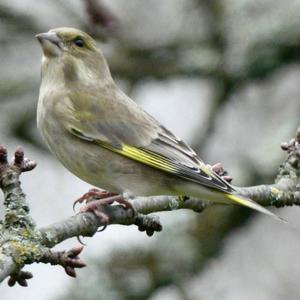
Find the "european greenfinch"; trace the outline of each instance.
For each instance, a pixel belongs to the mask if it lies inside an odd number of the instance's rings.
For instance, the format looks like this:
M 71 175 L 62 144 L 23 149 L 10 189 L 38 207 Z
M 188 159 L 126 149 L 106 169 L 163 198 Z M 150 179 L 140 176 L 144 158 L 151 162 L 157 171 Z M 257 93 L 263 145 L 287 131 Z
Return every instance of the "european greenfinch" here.
M 250 199 L 238 195 L 234 187 L 208 167 L 189 146 L 163 126 L 120 90 L 112 78 L 105 58 L 93 39 L 88 34 L 73 28 L 57 28 L 36 36 L 41 45 L 43 51 L 40 93 L 37 110 L 37 125 L 48 147 L 68 170 L 89 184 L 123 195 L 128 198 L 135 196 L 166 195 L 186 195 L 202 200 L 209 200 L 219 203 L 240 204 L 278 218 L 271 212 Z

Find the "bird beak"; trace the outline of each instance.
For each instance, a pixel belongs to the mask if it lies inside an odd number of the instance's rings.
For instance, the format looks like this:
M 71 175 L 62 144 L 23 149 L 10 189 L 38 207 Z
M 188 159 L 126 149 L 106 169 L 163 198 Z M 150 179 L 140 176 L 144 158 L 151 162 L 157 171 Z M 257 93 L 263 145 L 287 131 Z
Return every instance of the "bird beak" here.
M 47 33 L 42 33 L 38 34 L 35 36 L 38 40 L 41 45 L 44 55 L 48 57 L 54 57 L 59 56 L 62 54 L 63 50 L 63 42 L 61 38 L 54 32 L 45 32 Z

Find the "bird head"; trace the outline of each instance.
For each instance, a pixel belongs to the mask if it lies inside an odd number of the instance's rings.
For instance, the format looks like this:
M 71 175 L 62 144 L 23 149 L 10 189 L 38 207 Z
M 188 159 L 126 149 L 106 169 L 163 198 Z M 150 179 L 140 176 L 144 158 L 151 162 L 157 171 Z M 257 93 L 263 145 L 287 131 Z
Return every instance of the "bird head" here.
M 65 78 L 71 80 L 79 79 L 89 81 L 92 79 L 110 79 L 110 73 L 105 59 L 100 50 L 96 47 L 96 43 L 94 39 L 86 33 L 78 29 L 66 27 L 62 27 L 49 30 L 49 32 L 37 34 L 36 36 L 42 48 L 44 54 L 43 58 L 42 75 L 44 74 L 43 70 L 49 69 L 49 66 L 53 66 L 52 71 L 55 66 L 55 72 L 57 72 L 58 68 L 62 68 Z
M 60 28 L 52 29 L 45 33 L 41 33 L 36 35 L 36 37 L 40 43 L 45 57 L 57 57 L 66 54 L 72 55 L 78 57 L 83 57 L 95 53 L 99 52 L 96 46 L 94 39 L 84 32 L 80 30 L 73 28 L 64 27 Z

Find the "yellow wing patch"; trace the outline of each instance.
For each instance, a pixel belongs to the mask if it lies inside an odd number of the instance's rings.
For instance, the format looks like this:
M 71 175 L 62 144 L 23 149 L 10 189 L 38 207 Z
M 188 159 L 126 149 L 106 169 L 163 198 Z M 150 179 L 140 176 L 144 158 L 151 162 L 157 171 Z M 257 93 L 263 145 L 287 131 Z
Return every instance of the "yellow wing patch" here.
M 198 164 L 190 165 L 186 165 L 184 161 L 177 160 L 171 157 L 168 157 L 149 149 L 135 147 L 124 144 L 113 145 L 109 143 L 83 135 L 81 131 L 73 127 L 70 129 L 71 133 L 87 141 L 96 143 L 100 146 L 123 156 L 141 163 L 169 173 L 190 181 L 200 184 L 213 189 L 220 190 L 227 193 L 231 193 L 235 191 L 232 187 L 213 172 L 203 163 L 200 160 Z
M 103 147 L 107 148 L 126 157 L 130 158 L 142 163 L 159 169 L 171 173 L 177 173 L 176 170 L 177 170 L 175 166 L 174 166 L 165 159 L 162 157 L 153 153 L 149 153 L 142 149 L 126 145 L 123 145 L 123 147 L 119 149 L 105 143 L 100 143 Z
M 279 217 L 257 203 L 250 199 L 242 197 L 243 196 L 230 194 L 225 194 L 226 198 L 238 204 L 251 208 L 267 215 L 269 215 L 276 219 L 277 220 L 282 221 L 286 223 L 287 221 Z
M 157 169 L 173 174 L 184 179 L 189 180 L 202 185 L 219 190 L 222 190 L 226 192 L 231 192 L 230 187 L 224 183 L 205 165 L 196 165 L 192 168 L 180 163 L 180 162 L 173 161 L 167 157 L 146 149 L 138 148 L 124 144 L 120 147 L 115 147 L 110 144 L 100 141 L 96 142 L 101 146 L 121 155 Z

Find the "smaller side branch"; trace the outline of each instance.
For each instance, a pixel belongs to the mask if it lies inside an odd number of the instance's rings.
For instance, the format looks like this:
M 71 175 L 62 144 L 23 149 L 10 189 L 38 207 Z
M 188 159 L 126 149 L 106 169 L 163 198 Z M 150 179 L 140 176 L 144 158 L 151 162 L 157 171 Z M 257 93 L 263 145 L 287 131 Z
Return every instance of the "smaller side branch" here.
M 133 215 L 132 210 L 127 209 L 120 205 L 106 205 L 99 208 L 104 213 L 108 216 L 109 224 L 132 225 L 137 225 L 141 231 L 147 231 L 148 235 L 152 235 L 154 231 L 161 231 L 162 227 L 157 216 L 147 214 L 157 212 L 175 210 L 184 208 L 193 210 L 197 212 L 201 212 L 212 203 L 189 198 L 185 199 L 178 198 L 171 196 L 154 196 L 152 197 L 138 197 L 133 200 L 132 204 L 137 213 Z M 40 228 L 42 238 L 41 242 L 47 247 L 51 247 L 69 238 L 79 236 L 92 236 L 97 232 L 98 228 L 107 225 L 103 220 L 103 222 L 92 213 L 86 212 L 72 216 L 65 220 L 58 222 L 46 227 Z
M 300 205 L 300 126 L 296 133 L 296 137 L 287 142 L 282 143 L 281 146 L 282 150 L 287 152 L 288 155 L 286 160 L 280 165 L 277 176 L 275 180 L 275 184 L 267 185 L 262 185 L 251 187 L 238 188 L 238 191 L 243 195 L 250 198 L 255 201 L 264 206 L 272 206 L 279 207 L 296 205 Z
M 67 274 L 72 277 L 76 277 L 76 273 L 75 268 L 82 268 L 86 266 L 80 259 L 79 256 L 83 249 L 83 245 L 79 245 L 74 247 L 68 251 L 51 251 L 49 248 L 45 247 L 42 252 L 42 256 L 39 258 L 38 262 L 49 263 L 52 265 L 61 265 L 64 269 L 66 273 Z
M 290 180 L 282 180 L 280 183 L 272 185 L 262 185 L 250 187 L 247 187 L 239 189 L 241 195 L 247 197 L 264 206 L 274 206 L 278 208 L 280 207 L 297 205 L 298 207 L 300 204 L 300 191 L 290 190 L 291 183 Z

